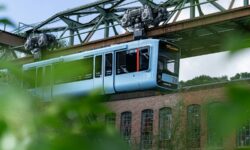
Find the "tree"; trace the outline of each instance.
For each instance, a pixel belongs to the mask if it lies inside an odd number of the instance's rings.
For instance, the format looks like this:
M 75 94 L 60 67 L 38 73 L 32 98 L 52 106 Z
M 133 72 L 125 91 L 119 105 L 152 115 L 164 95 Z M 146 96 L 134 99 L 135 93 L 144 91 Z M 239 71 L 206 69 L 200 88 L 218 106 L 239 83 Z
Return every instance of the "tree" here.
M 204 84 L 215 83 L 222 82 L 226 82 L 228 81 L 228 77 L 227 76 L 217 77 L 211 77 L 206 75 L 203 75 L 199 76 L 185 82 L 183 81 L 180 82 L 181 86 L 188 86 L 199 85 Z

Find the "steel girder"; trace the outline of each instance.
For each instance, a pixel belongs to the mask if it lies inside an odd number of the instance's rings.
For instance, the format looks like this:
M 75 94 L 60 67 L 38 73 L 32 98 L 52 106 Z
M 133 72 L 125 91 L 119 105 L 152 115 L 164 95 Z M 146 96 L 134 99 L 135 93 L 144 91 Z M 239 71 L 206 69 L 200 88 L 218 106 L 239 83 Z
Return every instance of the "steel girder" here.
M 239 32 L 243 34 L 249 33 L 250 17 L 250 6 L 247 7 L 244 7 L 235 9 L 221 13 L 217 13 L 204 16 L 190 20 L 186 20 L 153 28 L 147 31 L 147 35 L 152 38 L 161 38 L 166 37 L 176 43 L 182 50 L 182 58 L 190 57 L 223 51 L 227 50 L 223 48 L 223 42 L 225 42 L 227 38 L 233 37 L 235 36 L 235 32 Z M 45 58 L 50 58 L 57 57 L 80 52 L 99 48 L 115 44 L 127 42 L 133 40 L 133 34 L 129 33 L 125 34 L 86 43 L 82 45 L 78 45 L 50 53 Z M 29 57 L 21 59 L 17 61 L 19 64 L 23 64 L 28 63 L 33 61 L 33 57 Z M 250 34 L 244 39 L 241 40 L 245 42 L 250 39 Z
M 34 26 L 30 29 L 25 31 L 26 35 L 37 33 L 57 33 L 59 40 L 63 40 L 67 42 L 70 46 L 78 44 L 85 44 L 89 42 L 94 41 L 98 39 L 103 39 L 114 36 L 123 34 L 129 31 L 121 27 L 120 20 L 124 12 L 130 9 L 134 9 L 146 4 L 152 7 L 166 7 L 170 13 L 169 18 L 165 21 L 161 25 L 169 24 L 170 25 L 183 20 L 193 19 L 214 13 L 222 12 L 234 9 L 237 5 L 235 0 L 229 0 L 223 3 L 222 0 L 161 0 L 161 3 L 157 2 L 160 0 L 99 0 L 99 1 L 58 13 L 49 18 L 41 23 Z M 204 32 L 211 32 L 216 35 L 217 31 L 208 27 L 204 29 Z M 239 0 L 243 2 L 241 6 L 248 6 L 249 4 L 248 0 Z M 195 36 L 195 31 L 191 31 L 188 35 Z M 208 7 L 213 9 L 212 11 L 208 11 Z M 163 36 L 164 39 L 168 37 Z

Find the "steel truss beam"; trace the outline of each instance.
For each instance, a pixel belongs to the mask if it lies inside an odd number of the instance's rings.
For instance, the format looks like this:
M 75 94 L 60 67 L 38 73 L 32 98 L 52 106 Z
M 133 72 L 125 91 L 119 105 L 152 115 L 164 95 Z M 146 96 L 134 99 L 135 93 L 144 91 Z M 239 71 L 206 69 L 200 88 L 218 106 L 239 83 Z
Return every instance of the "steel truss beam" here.
M 193 20 L 186 20 L 174 23 L 169 24 L 148 30 L 146 33 L 148 37 L 157 38 L 162 37 L 166 37 L 170 38 L 173 37 L 177 38 L 178 37 L 183 39 L 175 42 L 183 48 L 182 57 L 189 57 L 209 53 L 219 51 L 218 47 L 221 43 L 215 39 L 213 43 L 209 48 L 204 46 L 201 42 L 196 42 L 196 47 L 188 46 L 192 42 L 193 42 L 191 37 L 182 37 L 182 33 L 186 32 L 190 33 L 200 28 L 213 28 L 208 30 L 212 35 L 216 34 L 219 38 L 217 38 L 221 40 L 222 33 L 228 33 L 222 35 L 228 35 L 229 32 L 224 31 L 216 32 L 213 26 L 232 26 L 232 21 L 237 22 L 241 21 L 245 21 L 249 23 L 248 19 L 250 19 L 250 6 L 225 11 L 221 13 L 217 13 L 192 19 Z M 108 38 L 101 40 L 94 41 L 80 45 L 75 46 L 58 51 L 52 52 L 46 57 L 49 58 L 61 56 L 84 51 L 89 50 L 95 49 L 108 46 L 115 44 L 121 43 L 128 42 L 133 40 L 133 36 L 130 32 L 126 34 L 120 35 L 114 37 Z M 32 57 L 28 57 L 26 58 L 18 60 L 20 64 L 31 62 L 33 61 Z M 212 37 L 215 38 L 214 36 L 199 36 L 205 40 L 211 40 Z M 235 24 L 232 30 L 238 30 L 242 28 Z M 211 46 L 213 46 L 214 50 L 210 50 Z M 187 45 L 184 43 L 190 43 Z M 204 48 L 198 48 L 202 46 Z
M 138 8 L 138 6 L 130 5 L 136 2 L 136 1 L 114 0 L 101 0 L 96 2 L 58 13 L 39 24 L 35 26 L 32 30 L 29 30 L 26 32 L 28 36 L 31 33 L 37 33 L 60 32 L 64 32 L 60 35 L 64 35 L 66 31 L 70 31 L 70 36 L 74 35 L 79 37 L 79 40 L 82 35 L 76 34 L 72 34 L 72 30 L 77 31 L 75 32 L 80 33 L 80 30 L 90 29 L 88 34 L 85 34 L 85 40 L 81 40 L 79 41 L 85 42 L 89 42 L 94 33 L 99 30 L 104 30 L 104 38 L 112 36 L 111 35 L 109 31 L 112 27 L 115 35 L 119 34 L 116 29 L 114 31 L 114 22 L 117 22 L 120 26 L 120 20 L 122 16 L 118 13 L 124 13 L 126 10 Z M 200 16 L 204 15 L 203 11 L 200 5 L 207 3 L 211 3 L 215 7 L 221 11 L 226 10 L 216 2 L 218 0 L 208 0 L 204 2 L 200 2 L 200 0 L 167 0 L 162 4 L 157 4 L 152 1 L 154 0 L 136 0 L 143 5 L 149 5 L 152 7 L 157 7 L 162 6 L 167 7 L 175 7 L 175 10 L 171 12 L 169 19 L 164 22 L 167 23 L 174 17 L 173 22 L 176 22 L 180 16 L 181 11 L 186 8 L 185 4 L 190 4 L 189 9 L 190 7 L 190 19 L 196 17 L 195 11 L 197 7 Z M 78 20 L 73 20 L 72 17 L 82 18 L 94 14 L 100 17 L 87 22 L 82 22 Z M 54 21 L 58 21 L 61 20 L 66 23 L 66 26 L 62 26 L 57 28 L 53 27 L 51 28 L 45 27 Z M 99 20 L 104 17 L 103 21 L 100 24 Z M 102 25 L 106 27 L 103 29 L 99 29 Z M 70 24 L 75 24 L 75 28 Z M 105 7 L 106 4 L 109 4 L 109 6 Z M 72 36 L 67 38 L 72 39 Z M 65 22 L 66 18 L 68 20 Z
M 187 9 L 189 10 L 190 16 L 188 19 L 193 19 L 194 22 L 198 18 L 205 16 L 206 13 L 202 5 L 210 4 L 220 12 L 228 11 L 216 1 L 219 0 L 206 0 L 201 2 L 201 0 L 167 0 L 163 3 L 158 4 L 151 0 L 99 0 L 99 1 L 86 5 L 63 11 L 54 15 L 43 22 L 34 26 L 30 26 L 32 29 L 25 32 L 27 36 L 28 35 L 34 33 L 53 33 L 58 32 L 59 37 L 57 38 L 69 43 L 68 46 L 72 46 L 75 45 L 79 42 L 84 45 L 94 40 L 94 36 L 97 31 L 103 32 L 102 38 L 109 38 L 113 36 L 118 36 L 117 43 L 124 42 L 118 40 L 123 32 L 121 32 L 121 23 L 120 21 L 123 13 L 129 9 L 135 9 L 141 6 L 146 4 L 152 7 L 157 7 L 162 6 L 168 8 L 175 8 L 170 13 L 169 19 L 165 21 L 160 29 L 168 30 L 172 30 L 172 25 L 176 29 L 179 24 L 183 22 L 181 18 L 182 14 L 182 10 Z M 156 32 L 152 32 L 152 36 L 150 30 L 148 31 L 148 35 L 153 37 L 165 36 L 167 34 L 169 37 L 169 33 L 162 35 L 158 35 L 159 32 L 164 33 L 166 31 L 159 31 L 159 28 L 151 29 Z M 65 24 L 58 27 L 49 27 L 49 24 L 59 22 L 57 21 L 60 21 Z M 230 0 L 228 10 L 232 9 L 236 0 Z M 249 0 L 241 0 L 244 4 L 244 6 L 249 6 Z M 196 31 L 191 31 L 186 35 L 196 36 Z M 217 32 L 208 27 L 207 30 L 211 32 L 216 33 Z M 102 46 L 110 44 L 109 43 L 102 45 Z M 128 32 L 128 29 L 123 29 Z M 115 41 L 110 43 L 116 43 Z M 167 26 L 167 28 L 163 27 Z

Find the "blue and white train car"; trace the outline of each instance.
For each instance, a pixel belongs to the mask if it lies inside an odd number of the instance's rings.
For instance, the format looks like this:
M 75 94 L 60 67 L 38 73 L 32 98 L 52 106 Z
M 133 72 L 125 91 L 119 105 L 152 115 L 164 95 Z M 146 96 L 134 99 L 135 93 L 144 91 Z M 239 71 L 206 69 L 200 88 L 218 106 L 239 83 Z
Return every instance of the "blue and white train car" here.
M 23 73 L 31 82 L 24 82 L 24 86 L 34 93 L 38 94 L 38 95 L 49 99 L 55 96 L 70 95 L 70 96 L 79 95 L 84 95 L 96 89 L 100 89 L 105 94 L 143 90 L 158 88 L 170 90 L 176 90 L 178 87 L 179 63 L 179 58 L 180 50 L 175 46 L 173 44 L 156 39 L 146 39 L 112 46 L 104 48 L 79 53 L 41 61 L 23 65 Z

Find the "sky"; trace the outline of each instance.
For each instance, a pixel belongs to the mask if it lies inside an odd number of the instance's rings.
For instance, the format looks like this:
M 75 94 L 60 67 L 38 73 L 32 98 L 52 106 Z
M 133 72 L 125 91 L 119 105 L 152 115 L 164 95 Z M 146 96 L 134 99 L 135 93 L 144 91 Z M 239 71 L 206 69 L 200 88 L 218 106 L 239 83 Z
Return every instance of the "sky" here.
M 225 75 L 232 76 L 239 72 L 250 72 L 250 50 L 246 50 L 239 54 L 232 57 L 226 52 L 225 52 L 203 56 L 189 58 L 181 60 L 180 69 L 180 80 L 188 80 L 203 74 L 212 76 L 217 77 Z M 4 16 L 9 18 L 18 25 L 18 22 L 22 22 L 28 24 L 40 22 L 61 11 L 68 10 L 66 9 L 77 7 L 89 3 L 94 2 L 94 0 L 87 0 L 89 1 L 83 0 L 0 0 L 0 4 L 4 4 L 6 6 L 6 10 L 0 13 L 0 18 Z M 222 5 L 228 5 L 228 0 L 219 0 Z M 236 0 L 237 3 L 240 3 L 241 0 Z M 185 11 L 182 16 L 185 17 Z M 213 8 L 207 8 L 211 10 Z

